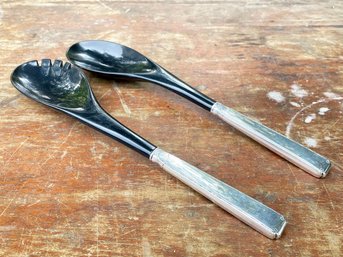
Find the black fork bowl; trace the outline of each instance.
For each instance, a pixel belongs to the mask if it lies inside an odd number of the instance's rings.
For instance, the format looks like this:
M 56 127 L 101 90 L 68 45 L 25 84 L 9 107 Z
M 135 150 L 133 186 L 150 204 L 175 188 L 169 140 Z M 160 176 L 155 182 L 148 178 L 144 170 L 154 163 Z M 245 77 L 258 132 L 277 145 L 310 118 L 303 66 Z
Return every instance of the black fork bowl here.
M 101 108 L 94 96 L 92 92 L 87 79 L 80 69 L 68 63 L 62 64 L 62 61 L 57 60 L 52 64 L 50 59 L 43 59 L 40 66 L 37 61 L 26 62 L 15 69 L 11 77 L 13 85 L 21 92 L 27 96 L 37 101 L 70 115 L 99 130 L 109 136 L 129 146 L 148 158 L 152 152 L 156 147 L 127 128 L 118 121 L 114 119 Z
M 328 174 L 331 164 L 328 159 L 316 153 L 302 145 L 267 127 L 208 97 L 185 83 L 159 65 L 133 49 L 116 43 L 98 40 L 91 40 L 77 43 L 71 46 L 66 54 L 68 59 L 76 65 L 86 70 L 109 77 L 116 78 L 123 78 L 148 81 L 157 84 L 170 90 L 182 96 L 198 105 L 208 111 L 216 115 L 226 122 L 266 147 L 314 176 L 319 178 L 324 177 Z
M 197 191 L 236 217 L 266 236 L 273 239 L 280 237 L 285 227 L 286 222 L 283 216 L 268 207 L 193 166 L 171 154 L 155 146 L 123 125 L 104 111 L 96 100 L 85 76 L 80 69 L 67 63 L 63 65 L 62 61 L 57 60 L 52 64 L 49 59 L 43 59 L 40 66 L 37 61 L 27 62 L 17 67 L 13 72 L 11 76 L 11 82 L 21 93 L 36 101 L 58 110 L 78 119 L 88 125 L 130 147 L 159 165 L 166 171 Z

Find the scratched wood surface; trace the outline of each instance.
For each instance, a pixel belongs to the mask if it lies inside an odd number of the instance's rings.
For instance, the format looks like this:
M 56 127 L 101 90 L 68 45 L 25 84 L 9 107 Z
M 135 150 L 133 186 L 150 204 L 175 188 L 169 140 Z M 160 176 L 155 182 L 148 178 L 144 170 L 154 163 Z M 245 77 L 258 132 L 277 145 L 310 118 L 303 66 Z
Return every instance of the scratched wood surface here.
M 172 1 L 4 1 L 0 2 L 0 57 L 1 61 L 0 84 L 0 256 L 213 256 L 343 256 L 343 234 L 342 230 L 343 208 L 342 128 L 343 70 L 343 7 L 342 1 L 269 1 L 265 0 L 199 1 L 176 0 Z M 49 58 L 66 60 L 65 51 L 72 43 L 88 39 L 101 39 L 119 42 L 137 49 L 201 91 L 330 158 L 335 165 L 326 179 L 316 179 L 275 155 L 203 110 L 170 92 L 148 83 L 107 81 L 88 73 L 93 90 L 100 103 L 109 113 L 153 143 L 171 152 L 271 207 L 284 215 L 289 223 L 281 239 L 275 241 L 267 239 L 222 210 L 135 152 L 68 117 L 24 97 L 12 87 L 9 78 L 12 71 L 19 64 L 34 59 Z

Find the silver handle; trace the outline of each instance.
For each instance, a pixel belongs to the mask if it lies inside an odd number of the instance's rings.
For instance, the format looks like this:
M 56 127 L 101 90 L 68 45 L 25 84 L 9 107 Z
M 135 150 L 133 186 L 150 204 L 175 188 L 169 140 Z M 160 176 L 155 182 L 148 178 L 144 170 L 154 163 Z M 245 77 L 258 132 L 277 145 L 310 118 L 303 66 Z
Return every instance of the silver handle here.
M 211 112 L 218 116 L 223 120 L 232 126 L 281 156 L 315 177 L 322 178 L 327 175 L 331 166 L 330 161 L 326 158 L 300 144 L 267 127 L 249 118 L 218 102 L 213 105 Z
M 183 182 L 234 216 L 258 231 L 269 238 L 276 239 L 280 237 L 286 225 L 286 222 L 283 216 L 260 202 L 248 196 L 234 188 L 213 177 L 188 163 L 158 148 L 156 148 L 151 155 L 150 158 L 153 162 L 158 163 L 163 169 Z

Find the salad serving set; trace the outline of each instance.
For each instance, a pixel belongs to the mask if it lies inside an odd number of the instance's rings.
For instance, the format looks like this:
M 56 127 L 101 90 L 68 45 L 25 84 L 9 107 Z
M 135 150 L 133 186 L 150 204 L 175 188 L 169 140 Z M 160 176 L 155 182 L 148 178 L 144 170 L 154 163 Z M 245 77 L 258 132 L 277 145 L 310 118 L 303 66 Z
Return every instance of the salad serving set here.
M 227 123 L 305 171 L 318 178 L 323 178 L 328 174 L 331 164 L 328 159 L 273 130 L 208 97 L 179 79 L 156 63 L 131 48 L 112 42 L 96 40 L 78 42 L 71 46 L 65 55 L 72 64 L 58 60 L 52 61 L 47 59 L 26 62 L 16 68 L 11 75 L 11 82 L 20 92 L 32 99 L 69 115 L 126 145 L 152 161 L 159 164 L 162 168 L 234 216 L 269 238 L 276 239 L 280 237 L 287 223 L 282 215 L 254 199 L 151 143 L 109 115 L 100 105 L 92 92 L 91 87 L 86 77 L 80 68 L 105 77 L 109 79 L 123 79 L 147 81 L 157 84 L 178 94 L 217 116 Z

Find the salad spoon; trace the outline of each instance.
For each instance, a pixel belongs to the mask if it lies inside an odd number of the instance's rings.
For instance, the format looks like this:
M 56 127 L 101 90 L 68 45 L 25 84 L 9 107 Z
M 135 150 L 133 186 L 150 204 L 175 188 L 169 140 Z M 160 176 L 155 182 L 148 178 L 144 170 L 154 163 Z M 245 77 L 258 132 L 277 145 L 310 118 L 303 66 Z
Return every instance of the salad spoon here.
M 70 47 L 66 54 L 67 58 L 74 64 L 86 70 L 112 78 L 143 80 L 157 84 L 178 94 L 193 102 L 208 111 L 218 116 L 224 121 L 274 152 L 315 177 L 322 178 L 327 175 L 331 166 L 330 160 L 281 134 L 265 126 L 214 100 L 203 94 L 179 79 L 159 65 L 138 52 L 126 46 L 112 42 L 99 40 L 91 40 L 76 43 Z
M 97 101 L 90 87 L 88 80 L 80 69 L 68 63 L 63 64 L 61 60 L 55 60 L 53 64 L 50 59 L 43 59 L 40 64 L 36 61 L 27 62 L 17 67 L 11 75 L 11 82 L 19 91 L 28 97 L 36 101 L 58 110 L 73 117 L 128 146 L 152 161 L 158 164 L 165 170 L 231 214 L 266 236 L 272 239 L 276 239 L 280 237 L 286 225 L 286 222 L 283 216 L 265 205 L 195 167 L 175 156 L 157 147 L 126 127 L 103 110 Z

